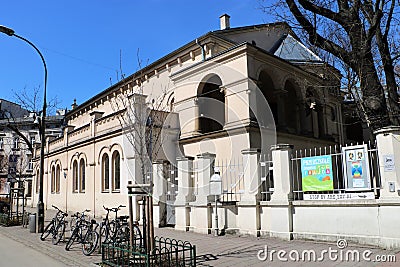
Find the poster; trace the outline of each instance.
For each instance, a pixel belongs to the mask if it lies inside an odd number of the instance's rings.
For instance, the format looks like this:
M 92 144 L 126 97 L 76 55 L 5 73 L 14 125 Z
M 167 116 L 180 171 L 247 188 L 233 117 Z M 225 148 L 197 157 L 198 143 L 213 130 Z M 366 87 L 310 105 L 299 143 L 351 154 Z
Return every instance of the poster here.
M 361 191 L 370 190 L 371 186 L 369 170 L 369 165 L 368 150 L 367 145 L 358 145 L 356 146 L 342 147 L 342 154 L 344 171 L 344 175 L 346 191 Z
M 306 157 L 301 159 L 302 184 L 302 189 L 304 192 L 309 191 L 329 191 L 333 190 L 332 160 L 330 155 L 326 155 L 324 156 Z

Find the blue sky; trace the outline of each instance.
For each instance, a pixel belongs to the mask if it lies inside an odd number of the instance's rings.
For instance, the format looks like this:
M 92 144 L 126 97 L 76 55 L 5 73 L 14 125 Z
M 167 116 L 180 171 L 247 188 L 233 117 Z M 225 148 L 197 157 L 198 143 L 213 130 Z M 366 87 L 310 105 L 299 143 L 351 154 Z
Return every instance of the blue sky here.
M 2 2 L 0 16 L 0 24 L 14 29 L 15 33 L 25 37 L 36 45 L 45 57 L 48 69 L 48 99 L 57 96 L 61 103 L 60 108 L 70 107 L 75 97 L 80 104 L 110 86 L 110 78 L 114 84 L 117 80 L 117 72 L 120 68 L 120 51 L 122 51 L 122 69 L 124 74 L 129 75 L 138 70 L 138 60 L 137 53 L 139 48 L 139 58 L 144 62 L 152 62 L 209 31 L 219 29 L 219 16 L 227 12 L 231 17 L 231 27 L 243 26 L 268 22 L 267 15 L 258 10 L 258 0 L 207 0 L 197 1 L 171 0 L 167 1 L 159 0 L 136 1 L 132 0 L 88 0 L 84 1 L 70 0 L 43 0 L 39 1 L 23 0 Z M 39 56 L 29 45 L 14 37 L 0 34 L 0 98 L 11 100 L 15 100 L 12 90 L 19 91 L 25 88 L 29 91 L 38 86 L 43 89 L 44 72 Z

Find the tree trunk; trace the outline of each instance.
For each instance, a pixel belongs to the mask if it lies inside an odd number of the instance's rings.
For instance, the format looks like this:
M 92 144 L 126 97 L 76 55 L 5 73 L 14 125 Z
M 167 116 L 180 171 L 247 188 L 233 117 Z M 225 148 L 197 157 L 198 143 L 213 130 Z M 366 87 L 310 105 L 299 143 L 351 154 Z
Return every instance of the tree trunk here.
M 360 84 L 362 95 L 361 104 L 363 107 L 365 114 L 365 119 L 369 127 L 375 130 L 380 128 L 391 124 L 388 114 L 385 97 L 384 89 L 382 85 L 379 80 L 373 60 L 372 54 L 368 53 L 361 59 L 356 57 L 355 60 L 357 60 L 356 67 L 357 73 L 360 78 Z

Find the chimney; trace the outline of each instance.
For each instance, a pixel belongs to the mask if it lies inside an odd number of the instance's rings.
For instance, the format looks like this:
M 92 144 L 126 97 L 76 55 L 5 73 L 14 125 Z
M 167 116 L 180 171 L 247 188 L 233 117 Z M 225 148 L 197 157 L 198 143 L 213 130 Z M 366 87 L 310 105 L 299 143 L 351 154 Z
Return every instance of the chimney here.
M 75 98 L 74 101 L 72 105 L 71 104 L 71 108 L 72 110 L 76 108 L 77 107 L 76 100 Z
M 230 27 L 230 16 L 228 14 L 224 14 L 220 16 L 220 30 L 222 30 L 229 29 Z

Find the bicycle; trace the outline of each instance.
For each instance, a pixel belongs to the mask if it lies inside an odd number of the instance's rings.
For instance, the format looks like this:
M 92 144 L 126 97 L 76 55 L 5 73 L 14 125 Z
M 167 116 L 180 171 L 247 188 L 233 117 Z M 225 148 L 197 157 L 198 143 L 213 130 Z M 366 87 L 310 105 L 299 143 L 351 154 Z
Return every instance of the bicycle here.
M 95 250 L 98 244 L 99 237 L 99 233 L 97 231 L 98 223 L 93 219 L 89 221 L 85 219 L 85 212 L 89 212 L 91 210 L 86 210 L 79 214 L 74 215 L 76 218 L 76 223 L 72 233 L 66 245 L 65 250 L 69 251 L 72 245 L 75 241 L 82 244 L 82 250 L 83 254 L 87 256 L 92 254 Z
M 53 205 L 51 206 L 57 210 L 57 211 L 56 215 L 52 218 L 51 222 L 46 226 L 43 232 L 40 237 L 40 238 L 43 242 L 51 233 L 52 235 L 52 241 L 53 245 L 55 245 L 59 243 L 63 237 L 65 232 L 65 226 L 66 222 L 65 219 L 68 215 L 68 214 L 64 212 L 57 207 Z
M 121 205 L 116 208 L 106 208 L 104 205 L 103 207 L 107 212 L 106 216 L 101 224 L 100 233 L 100 238 L 102 243 L 108 242 L 112 243 L 123 244 L 130 244 L 130 230 L 129 226 L 128 221 L 129 216 L 122 216 L 118 217 L 117 213 L 120 208 L 125 206 Z M 133 227 L 133 242 L 135 243 L 130 245 L 135 248 L 139 250 L 142 246 L 142 236 L 137 222 L 134 222 Z M 115 219 L 109 221 L 109 212 L 111 211 L 115 213 Z
M 107 211 L 107 213 L 100 225 L 100 237 L 101 243 L 107 242 L 112 237 L 110 236 L 114 236 L 116 229 L 115 219 L 110 221 L 109 219 L 109 215 L 110 211 L 111 211 L 115 213 L 115 218 L 117 217 L 117 213 L 119 209 L 127 206 L 121 205 L 120 205 L 116 208 L 106 208 L 103 204 L 103 208 Z

